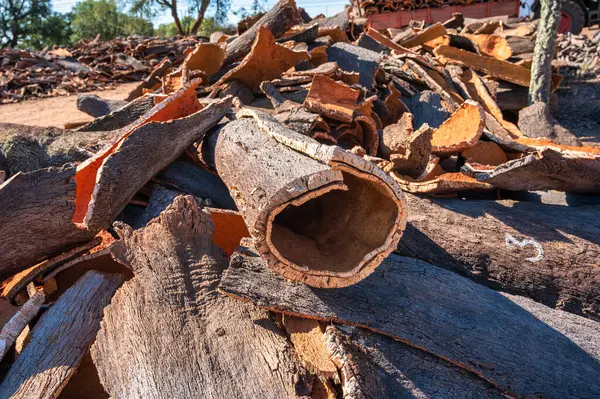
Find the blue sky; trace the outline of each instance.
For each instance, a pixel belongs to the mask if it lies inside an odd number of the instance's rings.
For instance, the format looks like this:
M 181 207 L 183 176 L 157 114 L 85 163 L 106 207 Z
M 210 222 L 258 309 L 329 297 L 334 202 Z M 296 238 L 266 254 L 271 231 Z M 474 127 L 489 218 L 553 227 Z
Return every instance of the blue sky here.
M 336 14 L 343 10 L 344 5 L 350 3 L 343 0 L 328 0 L 324 1 L 310 0 L 296 0 L 297 7 L 303 7 L 312 16 L 323 14 L 327 16 L 331 16 Z M 56 12 L 69 12 L 74 5 L 77 4 L 78 0 L 53 0 L 53 7 Z M 165 11 L 163 14 L 158 16 L 153 22 L 155 26 L 157 26 L 162 23 L 168 23 L 172 22 L 170 13 Z M 252 0 L 232 0 L 232 10 L 236 10 L 242 7 L 248 7 L 252 4 Z M 232 23 L 236 23 L 239 19 L 230 12 L 229 18 Z M 276 3 L 277 0 L 270 0 L 267 4 L 267 9 Z

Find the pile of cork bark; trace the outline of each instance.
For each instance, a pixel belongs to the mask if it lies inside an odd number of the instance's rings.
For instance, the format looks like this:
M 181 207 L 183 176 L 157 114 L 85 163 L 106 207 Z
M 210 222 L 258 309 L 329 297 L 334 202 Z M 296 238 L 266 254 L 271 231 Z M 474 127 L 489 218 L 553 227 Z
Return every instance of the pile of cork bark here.
M 0 124 L 0 225 L 0 355 L 0 398 L 468 398 L 590 398 L 600 396 L 600 302 L 599 235 L 600 149 L 525 137 L 496 102 L 501 84 L 528 86 L 528 68 L 497 57 L 505 43 L 490 33 L 457 34 L 443 24 L 409 32 L 402 41 L 368 28 L 352 43 L 347 14 L 304 22 L 292 0 L 282 0 L 239 36 L 214 35 L 211 42 L 194 45 L 177 68 L 158 67 L 120 104 L 82 95 L 78 105 L 98 118 L 74 130 Z
M 18 49 L 0 49 L 0 104 L 20 101 L 36 97 L 40 98 L 65 95 L 81 92 L 111 88 L 117 83 L 122 82 L 140 81 L 147 76 L 154 67 L 160 63 L 165 68 L 179 65 L 185 57 L 184 51 L 202 40 L 198 37 L 174 37 L 167 39 L 161 39 L 157 37 L 140 37 L 118 38 L 108 41 L 101 41 L 99 36 L 93 40 L 80 40 L 74 48 L 46 48 L 40 51 L 30 51 Z

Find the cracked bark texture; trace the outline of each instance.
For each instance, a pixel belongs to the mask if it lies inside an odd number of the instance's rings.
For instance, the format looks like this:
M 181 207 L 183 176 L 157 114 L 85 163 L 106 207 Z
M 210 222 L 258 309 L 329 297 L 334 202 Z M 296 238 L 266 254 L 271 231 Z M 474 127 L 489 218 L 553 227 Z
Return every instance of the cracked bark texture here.
M 65 251 L 78 244 L 91 240 L 97 231 L 93 231 L 77 228 L 72 219 L 75 209 L 75 168 L 48 168 L 29 173 L 18 173 L 0 186 L 0 266 L 0 278 L 3 279 L 34 264 L 47 257 Z
M 549 308 L 527 298 L 498 293 L 451 272 L 419 260 L 393 255 L 389 256 L 371 276 L 350 287 L 335 289 L 318 289 L 287 280 L 269 270 L 261 257 L 251 248 L 241 247 L 231 256 L 231 265 L 222 278 L 219 289 L 230 296 L 253 302 L 263 308 L 297 316 L 347 324 L 366 328 L 393 338 L 451 363 L 477 375 L 512 397 L 577 398 L 590 398 L 600 396 L 600 385 L 596 381 L 600 371 L 600 323 L 565 312 Z
M 216 290 L 222 272 L 227 266 L 227 256 L 212 241 L 214 227 L 209 214 L 199 209 L 196 200 L 190 196 L 180 196 L 164 211 L 141 230 L 124 229 L 120 232 L 123 238 L 114 255 L 133 268 L 135 276 L 120 288 L 105 312 L 100 331 L 91 352 L 103 385 L 112 398 L 129 398 L 243 398 L 258 397 L 266 399 L 295 398 L 308 396 L 312 385 L 285 335 L 269 317 L 268 313 L 251 305 L 219 295 Z
M 557 33 L 561 17 L 561 0 L 540 0 L 541 14 L 540 22 L 538 26 L 533 58 L 531 69 L 531 76 L 529 88 L 529 103 L 541 102 L 549 104 L 550 100 L 552 72 L 552 66 L 551 62 L 554 57 L 556 44 Z
M 90 270 L 75 285 L 65 292 L 55 304 L 42 316 L 33 329 L 30 342 L 13 365 L 0 387 L 0 397 L 18 399 L 50 399 L 58 396 L 78 367 L 94 338 L 99 327 L 99 322 L 102 317 L 102 312 L 117 288 L 123 282 L 123 276 L 115 274 L 105 274 Z

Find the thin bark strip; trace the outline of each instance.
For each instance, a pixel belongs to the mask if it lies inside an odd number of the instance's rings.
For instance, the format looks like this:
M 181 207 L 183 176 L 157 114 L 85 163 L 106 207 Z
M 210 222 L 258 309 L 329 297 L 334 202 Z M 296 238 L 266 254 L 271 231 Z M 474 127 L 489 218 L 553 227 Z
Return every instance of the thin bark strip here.
M 552 206 L 531 202 L 438 199 L 424 199 L 408 194 L 409 224 L 398 250 L 405 255 L 415 257 L 457 272 L 487 286 L 530 297 L 549 306 L 600 320 L 600 271 L 598 267 L 600 224 L 597 214 L 600 210 L 599 206 L 581 207 Z M 510 236 L 521 243 L 530 242 L 522 246 L 510 243 Z M 544 257 L 539 260 L 534 259 L 541 253 L 535 243 L 540 244 Z
M 216 169 L 230 191 L 260 252 L 268 260 L 271 268 L 291 279 L 322 287 L 339 287 L 355 283 L 370 274 L 396 245 L 401 236 L 405 217 L 402 193 L 389 176 L 369 162 L 336 146 L 323 145 L 286 127 L 269 115 L 256 111 L 245 109 L 238 113 L 239 119 L 224 126 L 217 134 L 217 139 L 210 138 L 204 142 L 209 147 L 206 152 L 214 154 Z
M 600 386 L 595 382 L 600 372 L 600 323 L 544 306 L 529 299 L 496 292 L 453 273 L 419 260 L 392 255 L 368 278 L 353 286 L 334 290 L 312 288 L 300 283 L 290 281 L 270 271 L 256 251 L 246 247 L 241 247 L 232 257 L 230 267 L 223 276 L 219 289 L 228 295 L 252 302 L 264 308 L 294 315 L 361 326 L 389 336 L 441 358 L 478 375 L 505 392 L 517 397 L 574 398 L 594 397 L 600 395 Z
M 456 63 L 490 75 L 493 77 L 522 86 L 529 87 L 531 79 L 531 72 L 528 68 L 490 57 L 476 54 L 449 46 L 439 46 L 434 50 L 434 54 L 443 60 Z M 558 86 L 562 79 L 562 75 L 551 75 L 551 90 L 554 91 Z
M 400 397 L 413 398 L 452 399 L 478 398 L 501 399 L 507 397 L 501 391 L 479 378 L 442 359 L 387 337 L 362 328 L 355 327 L 328 325 L 325 331 L 323 343 L 342 375 L 342 389 L 344 398 L 396 398 Z
M 213 242 L 213 226 L 207 213 L 199 209 L 192 196 L 180 196 L 158 217 L 154 219 L 144 228 L 135 231 L 122 230 L 121 251 L 117 256 L 135 270 L 135 277 L 124 284 L 118 291 L 105 311 L 100 330 L 91 352 L 102 383 L 111 397 L 118 398 L 251 398 L 258 397 L 267 399 L 296 398 L 309 394 L 311 385 L 282 331 L 269 319 L 267 313 L 252 306 L 219 295 L 216 291 L 222 270 L 227 266 L 227 257 Z
M 30 342 L 14 364 L 0 387 L 0 397 L 17 399 L 56 398 L 74 373 L 96 335 L 104 307 L 108 304 L 117 287 L 122 283 L 123 277 L 119 275 L 108 275 L 92 271 L 85 274 L 75 285 L 65 292 L 55 304 L 42 316 L 33 329 Z
M 23 330 L 37 315 L 41 307 L 46 300 L 46 296 L 43 290 L 36 290 L 26 303 L 20 307 L 16 314 L 3 326 L 0 332 L 0 360 L 2 360 Z
M 97 232 L 78 228 L 71 220 L 75 210 L 75 168 L 48 168 L 29 173 L 18 173 L 0 186 L 0 266 L 0 280 L 23 270 L 47 257 L 69 249 L 78 244 L 91 240 Z
M 480 170 L 465 165 L 465 172 L 475 177 L 480 181 L 488 183 L 500 188 L 513 191 L 553 190 L 576 193 L 600 193 L 600 155 L 573 151 L 558 151 L 551 148 L 547 148 L 541 151 L 537 151 L 522 158 L 509 161 L 491 170 Z
M 277 4 L 249 29 L 231 42 L 227 44 L 227 56 L 224 63 L 226 65 L 231 63 L 243 57 L 250 52 L 251 47 L 261 26 L 267 25 L 275 38 L 277 38 L 285 33 L 289 29 L 295 25 L 302 23 L 302 19 L 298 11 L 294 0 L 280 0 Z

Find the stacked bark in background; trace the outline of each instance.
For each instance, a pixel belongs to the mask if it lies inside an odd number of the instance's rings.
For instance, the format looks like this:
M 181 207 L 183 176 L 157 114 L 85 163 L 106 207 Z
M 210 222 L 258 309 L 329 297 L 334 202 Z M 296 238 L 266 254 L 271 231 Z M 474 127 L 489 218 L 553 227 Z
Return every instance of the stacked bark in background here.
M 483 3 L 496 0 L 426 0 L 364 0 L 359 2 L 359 6 L 364 16 L 372 14 L 406 10 L 411 10 L 423 8 L 448 6 L 457 5 L 466 5 L 474 3 Z
M 0 104 L 19 101 L 34 97 L 48 97 L 109 88 L 120 82 L 140 81 L 147 76 L 153 67 L 166 58 L 172 65 L 178 65 L 184 58 L 184 50 L 194 46 L 201 39 L 194 37 L 162 39 L 149 37 L 132 37 L 125 39 L 119 38 L 106 42 L 97 39 L 90 41 L 81 41 L 73 48 L 59 48 L 34 51 L 11 49 L 0 49 Z
M 560 66 L 565 65 L 564 69 L 566 73 L 572 74 L 578 77 L 588 77 L 597 78 L 600 72 L 600 33 L 596 33 L 591 37 L 580 35 L 559 35 L 557 58 Z
M 0 124 L 0 171 L 6 180 L 0 187 L 0 276 L 3 280 L 0 302 L 1 398 L 251 398 L 382 398 L 415 397 L 450 398 L 510 397 L 587 398 L 600 396 L 600 273 L 598 267 L 600 152 L 597 147 L 570 146 L 524 136 L 496 103 L 502 87 L 528 87 L 527 67 L 507 61 L 507 46 L 501 35 L 456 32 L 439 25 L 407 32 L 398 40 L 369 29 L 351 44 L 347 14 L 304 22 L 293 1 L 283 0 L 232 41 L 215 34 L 212 42 L 191 46 L 177 68 L 159 63 L 124 104 L 105 102 L 100 98 L 82 98 L 78 105 L 98 118 L 76 130 Z

